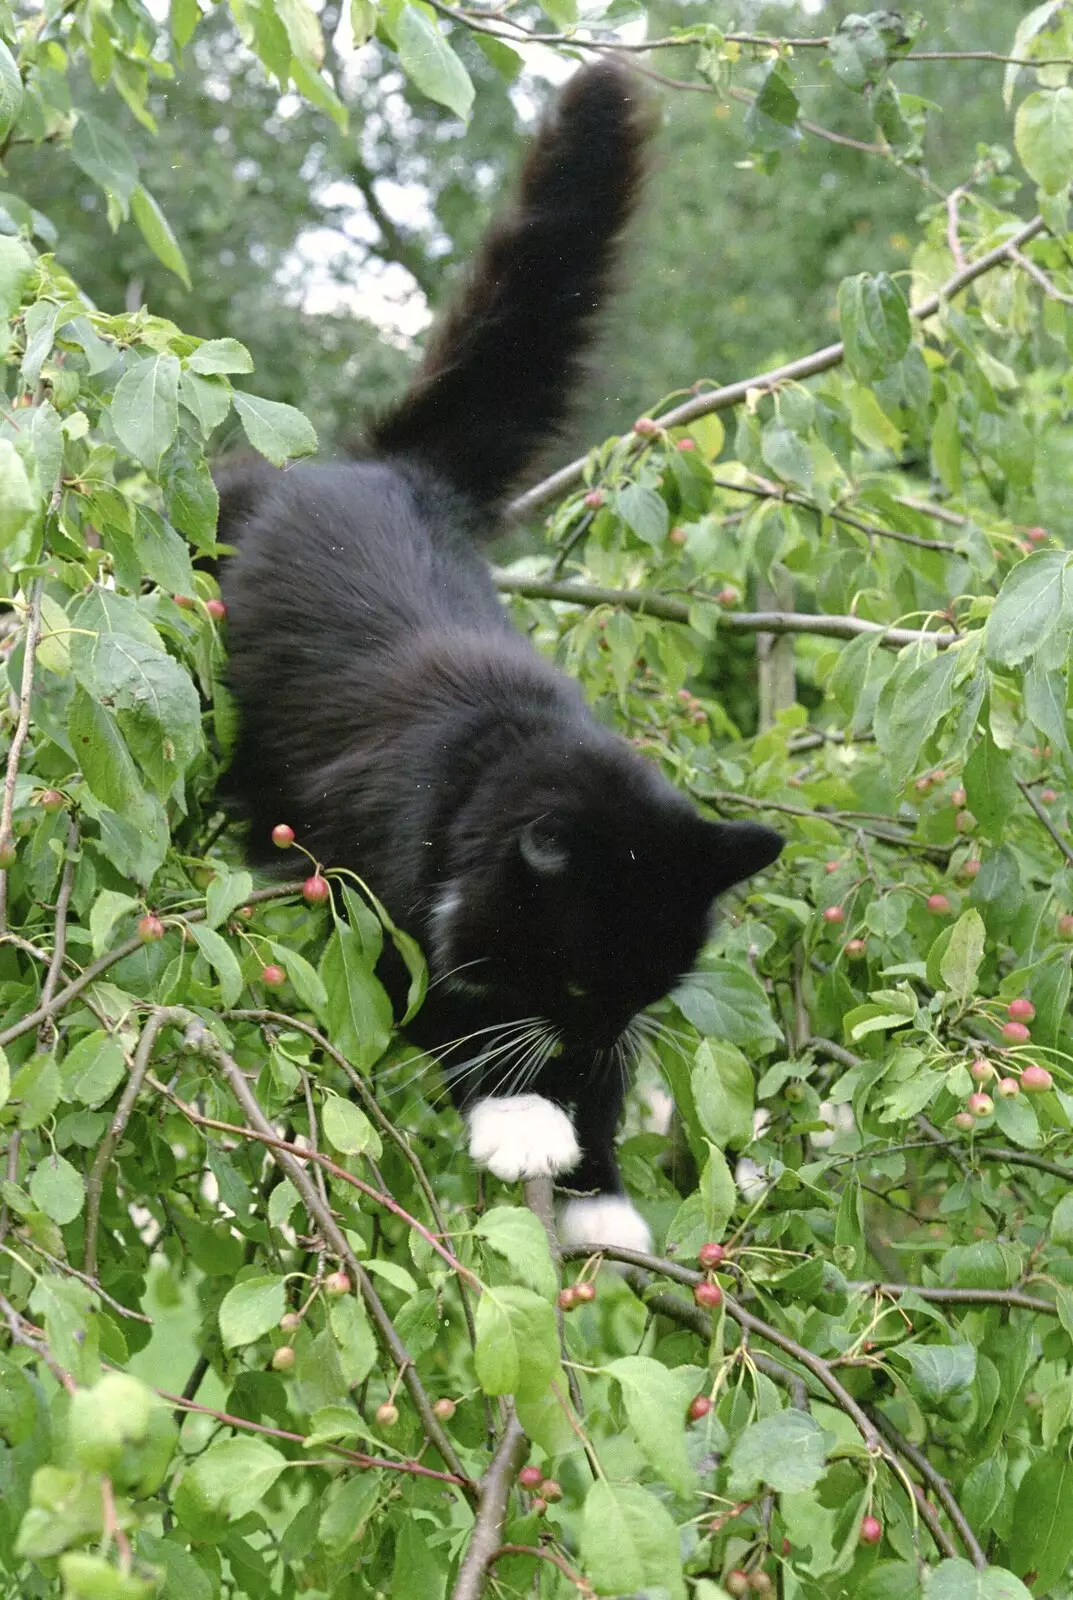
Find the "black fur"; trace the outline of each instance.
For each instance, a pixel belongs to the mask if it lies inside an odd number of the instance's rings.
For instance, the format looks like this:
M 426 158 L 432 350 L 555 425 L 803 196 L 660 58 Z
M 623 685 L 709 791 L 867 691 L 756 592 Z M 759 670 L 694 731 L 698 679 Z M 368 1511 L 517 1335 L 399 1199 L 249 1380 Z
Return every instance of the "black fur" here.
M 250 852 L 259 861 L 293 869 L 268 843 L 272 825 L 285 820 L 320 861 L 355 868 L 428 952 L 434 985 L 409 1034 L 426 1049 L 475 1033 L 471 1062 L 499 1026 L 534 1017 L 546 1020 L 543 1064 L 522 1045 L 487 1059 L 455 1085 L 461 1103 L 525 1088 L 572 1109 L 584 1155 L 569 1184 L 613 1193 L 621 1187 L 611 1151 L 624 1087 L 615 1045 L 630 1019 L 688 972 L 705 940 L 713 897 L 773 861 L 782 840 L 760 826 L 705 822 L 652 766 L 592 718 L 576 685 L 549 667 L 511 627 L 474 540 L 497 532 L 491 511 L 560 421 L 621 231 L 638 189 L 646 124 L 630 76 L 604 63 L 577 73 L 535 142 L 516 209 L 492 232 L 468 286 L 446 320 L 409 395 L 372 433 L 379 459 L 277 473 L 261 465 L 227 468 L 221 478 L 221 538 L 239 548 L 224 570 L 233 687 L 242 721 L 231 777 L 251 823 Z

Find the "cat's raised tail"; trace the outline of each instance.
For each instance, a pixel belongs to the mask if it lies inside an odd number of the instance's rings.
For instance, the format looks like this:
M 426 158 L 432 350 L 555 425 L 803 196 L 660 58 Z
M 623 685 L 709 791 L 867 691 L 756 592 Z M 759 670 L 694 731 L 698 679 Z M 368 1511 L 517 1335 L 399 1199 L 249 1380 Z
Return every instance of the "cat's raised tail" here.
M 482 507 L 495 508 L 565 418 L 601 303 L 609 289 L 617 242 L 638 198 L 653 116 L 634 75 L 614 62 L 602 61 L 578 71 L 562 92 L 531 146 L 514 206 L 494 223 L 463 286 L 436 328 L 413 384 L 399 405 L 371 428 L 371 441 L 379 454 L 414 457 Z

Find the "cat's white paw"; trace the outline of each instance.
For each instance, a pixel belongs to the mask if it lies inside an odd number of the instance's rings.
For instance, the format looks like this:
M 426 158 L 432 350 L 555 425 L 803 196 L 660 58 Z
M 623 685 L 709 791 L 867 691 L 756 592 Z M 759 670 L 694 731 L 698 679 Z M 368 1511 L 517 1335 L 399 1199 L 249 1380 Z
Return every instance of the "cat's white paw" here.
M 647 1253 L 652 1249 L 652 1238 L 647 1225 L 630 1200 L 617 1194 L 570 1199 L 563 1207 L 560 1214 L 558 1228 L 561 1243 L 568 1248 L 590 1245 L 623 1248 Z
M 481 1101 L 467 1113 L 469 1129 L 469 1153 L 472 1161 L 506 1182 L 568 1172 L 579 1162 L 581 1154 L 572 1123 L 566 1112 L 540 1095 L 525 1094 L 506 1097 L 489 1097 Z

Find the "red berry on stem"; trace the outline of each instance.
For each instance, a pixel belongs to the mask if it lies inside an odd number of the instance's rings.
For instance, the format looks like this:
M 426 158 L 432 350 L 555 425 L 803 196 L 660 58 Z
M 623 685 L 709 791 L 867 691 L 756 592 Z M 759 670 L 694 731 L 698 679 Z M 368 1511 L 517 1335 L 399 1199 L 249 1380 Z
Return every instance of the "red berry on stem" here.
M 594 1301 L 597 1294 L 596 1285 L 589 1281 L 576 1283 L 573 1287 L 574 1300 L 579 1303 L 588 1303 Z
M 564 1312 L 572 1311 L 577 1303 L 576 1288 L 571 1285 L 566 1285 L 557 1295 L 558 1308 Z
M 274 1351 L 271 1362 L 272 1369 L 278 1372 L 288 1371 L 295 1365 L 295 1350 L 290 1345 L 284 1345 Z
M 1006 1022 L 1000 1030 L 1002 1038 L 1007 1044 L 1023 1044 L 1030 1041 L 1030 1032 L 1027 1026 L 1019 1021 L 1012 1020 Z
M 740 1569 L 732 1569 L 723 1580 L 723 1586 L 728 1594 L 738 1600 L 749 1592 L 750 1584 L 749 1574 Z
M 563 1491 L 558 1481 L 550 1478 L 544 1478 L 539 1486 L 540 1496 L 547 1502 L 556 1502 L 562 1499 Z
M 63 809 L 66 803 L 65 797 L 59 790 L 49 788 L 41 792 L 38 802 L 43 810 L 49 813 L 55 813 Z
M 148 913 L 138 921 L 136 929 L 137 935 L 141 942 L 146 944 L 163 938 L 165 930 L 163 922 L 153 913 Z
M 172 598 L 175 604 L 179 607 L 185 609 L 192 609 L 196 603 L 193 598 L 180 594 L 173 594 Z
M 281 849 L 287 848 L 293 844 L 295 839 L 295 833 L 292 827 L 285 823 L 280 823 L 273 827 L 271 834 L 272 841 L 275 846 Z
M 1010 1019 L 1022 1022 L 1031 1022 L 1035 1015 L 1035 1008 L 1031 1001 L 1025 998 L 1016 998 L 1007 1005 L 1007 1014 Z
M 723 1294 L 721 1288 L 717 1284 L 709 1282 L 703 1282 L 696 1285 L 693 1292 L 695 1303 L 700 1306 L 712 1309 L 718 1308 L 722 1304 Z
M 642 417 L 637 419 L 633 425 L 633 432 L 640 437 L 652 437 L 661 431 L 659 425 L 654 419 L 647 417 Z
M 680 547 L 685 545 L 688 537 L 687 530 L 681 526 L 675 526 L 670 529 L 667 536 L 668 542 Z
M 715 597 L 718 604 L 725 608 L 735 605 L 740 598 L 738 590 L 732 586 L 725 586 L 717 592 Z
M 210 598 L 205 603 L 206 612 L 214 621 L 221 621 L 226 617 L 227 611 L 226 605 L 220 600 L 216 598 Z
M 1034 526 L 1026 529 L 1026 539 L 1033 543 L 1043 543 L 1049 536 L 1048 531 L 1041 526 Z
M 926 900 L 927 909 L 936 915 L 948 915 L 951 910 L 951 904 L 947 896 L 941 892 L 930 895 Z
M 838 905 L 826 907 L 822 913 L 823 920 L 830 924 L 834 925 L 841 924 L 845 919 L 845 912 L 842 906 Z
M 976 818 L 969 810 L 959 810 L 955 818 L 955 827 L 958 832 L 963 834 L 972 832 L 976 826 Z
M 534 1465 L 527 1465 L 522 1468 L 518 1476 L 518 1481 L 521 1487 L 527 1489 L 534 1489 L 543 1482 L 544 1476 L 542 1469 Z
M 883 1535 L 883 1528 L 878 1519 L 871 1515 L 866 1515 L 861 1522 L 859 1533 L 860 1541 L 865 1544 L 873 1545 L 879 1543 Z
M 866 941 L 862 938 L 852 938 L 846 942 L 844 947 L 846 952 L 849 957 L 855 959 L 859 958 L 865 954 L 867 948 Z
M 1046 1092 L 1053 1088 L 1053 1077 L 1047 1069 L 1037 1064 L 1031 1064 L 1023 1069 L 1021 1076 L 1021 1089 L 1027 1093 L 1041 1093 Z
M 676 450 L 682 453 L 688 453 L 696 450 L 696 445 L 693 439 L 687 437 L 677 440 L 675 446 Z
M 962 1111 L 955 1114 L 952 1120 L 955 1127 L 964 1132 L 971 1131 L 975 1126 L 975 1119 L 971 1113 L 967 1111 Z
M 727 1249 L 720 1243 L 712 1241 L 702 1245 L 698 1251 L 698 1261 L 704 1270 L 709 1271 L 719 1266 L 725 1258 Z
M 957 787 L 952 792 L 950 797 L 951 803 L 956 809 L 960 809 L 966 806 L 967 800 L 967 793 L 963 787 Z
M 332 1297 L 340 1297 L 347 1294 L 350 1290 L 350 1281 L 348 1275 L 341 1269 L 328 1275 L 324 1281 L 325 1292 Z
M 587 492 L 583 498 L 583 503 L 587 508 L 595 510 L 602 506 L 603 502 L 603 493 L 598 487 Z
M 989 1062 L 981 1057 L 977 1057 L 970 1066 L 970 1073 L 974 1080 L 980 1083 L 988 1082 L 993 1075 L 994 1070 Z
M 317 872 L 305 880 L 302 887 L 302 893 L 305 900 L 312 905 L 322 904 L 330 897 L 330 887 L 327 880 Z
M 839 860 L 827 861 L 824 865 L 824 869 L 826 873 L 831 874 L 837 872 L 842 864 Z
M 996 1092 L 1002 1099 L 1015 1098 L 1021 1091 L 1019 1082 L 1016 1077 L 1007 1076 L 1000 1079 L 996 1085 Z
M 1054 804 L 1059 798 L 1057 791 L 1050 787 L 1044 787 L 1039 794 L 1039 798 L 1042 804 L 1049 806 Z
M 977 1091 L 969 1096 L 967 1103 L 968 1110 L 975 1118 L 983 1118 L 991 1114 L 994 1109 L 994 1103 L 990 1095 L 982 1091 Z
M 432 1408 L 434 1413 L 440 1420 L 449 1421 L 455 1414 L 457 1406 L 455 1401 L 447 1397 L 441 1397 L 435 1401 Z
M 269 964 L 262 968 L 261 981 L 267 988 L 281 988 L 286 981 L 286 973 L 279 965 Z
M 691 1402 L 688 1408 L 688 1415 L 691 1420 L 696 1421 L 705 1417 L 712 1409 L 711 1399 L 706 1395 L 698 1395 Z
M 394 1403 L 387 1401 L 378 1406 L 375 1416 L 377 1423 L 383 1427 L 392 1427 L 399 1421 L 399 1412 Z
M 297 1329 L 301 1324 L 301 1318 L 296 1312 L 287 1312 L 281 1318 L 279 1324 L 281 1330 L 287 1332 Z
M 547 1502 L 543 1497 L 538 1495 L 531 1502 L 530 1509 L 534 1515 L 541 1516 L 547 1511 Z

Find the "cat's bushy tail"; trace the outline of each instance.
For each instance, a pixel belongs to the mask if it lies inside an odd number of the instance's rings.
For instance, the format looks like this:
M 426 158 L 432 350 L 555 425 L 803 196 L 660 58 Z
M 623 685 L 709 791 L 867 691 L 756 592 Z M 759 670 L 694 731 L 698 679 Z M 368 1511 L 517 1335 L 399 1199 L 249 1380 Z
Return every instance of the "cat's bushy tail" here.
M 380 453 L 416 457 L 479 505 L 493 507 L 502 499 L 565 418 L 583 358 L 594 333 L 594 318 L 609 288 L 617 241 L 639 194 L 652 118 L 633 74 L 611 61 L 602 61 L 578 71 L 561 94 L 530 149 L 515 205 L 490 228 L 467 280 L 435 330 L 413 384 L 398 406 L 372 426 L 372 443 Z

